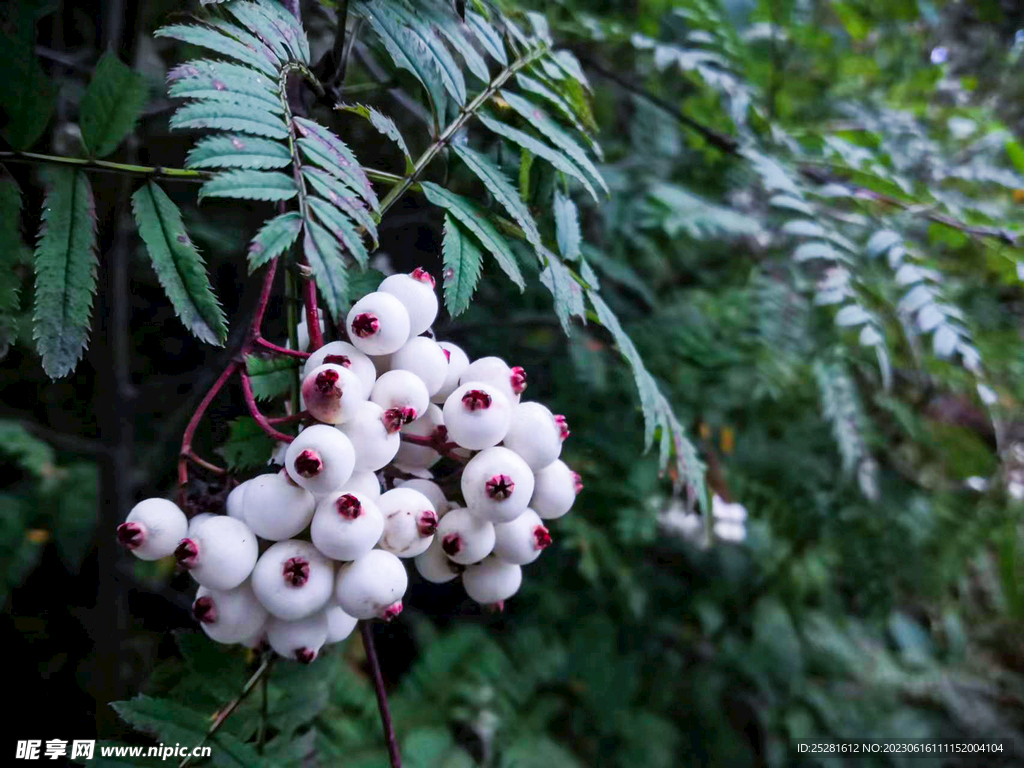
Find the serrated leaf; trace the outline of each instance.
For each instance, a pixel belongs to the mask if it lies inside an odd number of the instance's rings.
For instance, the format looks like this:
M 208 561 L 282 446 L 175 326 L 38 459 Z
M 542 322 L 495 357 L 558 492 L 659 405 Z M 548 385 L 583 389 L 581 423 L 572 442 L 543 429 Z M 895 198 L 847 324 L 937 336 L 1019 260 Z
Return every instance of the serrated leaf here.
M 259 37 L 240 26 L 225 19 L 213 17 L 208 17 L 202 20 L 207 25 L 218 30 L 223 34 L 239 42 L 262 59 L 266 61 L 276 70 L 286 61 L 287 57 L 283 60 L 275 54 L 274 50 L 263 42 Z
M 484 184 L 499 203 L 522 228 L 528 241 L 538 249 L 542 246 L 541 238 L 535 222 L 527 207 L 520 198 L 515 188 L 499 169 L 485 156 L 465 145 L 456 145 L 452 149 Z
M 249 275 L 253 273 L 262 266 L 283 253 L 295 242 L 302 227 L 302 217 L 296 212 L 287 212 L 277 216 L 265 223 L 250 243 L 248 250 Z
M 362 104 L 356 104 L 350 105 L 342 104 L 336 106 L 336 109 L 353 113 L 367 119 L 378 132 L 392 140 L 402 152 L 408 164 L 411 163 L 411 156 L 405 141 L 398 128 L 392 119 L 370 106 Z
M 287 147 L 283 144 L 275 141 L 242 135 L 219 135 L 205 138 L 199 141 L 188 154 L 185 167 L 192 169 L 215 168 L 269 169 L 283 168 L 289 165 L 292 159 Z
M 296 372 L 301 366 L 301 361 L 290 356 L 270 356 L 266 357 L 250 354 L 245 357 L 246 370 L 249 375 L 255 397 L 261 400 L 270 400 L 288 393 L 296 377 Z M 266 454 L 263 460 L 265 464 L 270 454 Z M 258 430 L 260 425 L 253 423 Z
M 364 268 L 368 265 L 368 255 L 360 236 L 349 218 L 338 208 L 319 197 L 311 196 L 307 199 L 307 204 L 325 228 L 329 230 L 346 250 L 351 253 L 359 265 Z
M 199 191 L 198 197 L 200 201 L 208 197 L 216 197 L 271 201 L 279 201 L 291 199 L 298 191 L 292 176 L 279 172 L 239 170 L 223 173 L 203 184 Z
M 196 25 L 171 25 L 154 31 L 154 37 L 168 37 L 217 52 L 253 67 L 267 75 L 277 77 L 277 68 L 275 62 L 254 51 L 241 42 L 225 35 L 215 29 L 209 27 Z
M 869 256 L 874 257 L 880 256 L 894 246 L 902 242 L 903 238 L 900 234 L 891 230 L 881 230 L 874 233 L 868 241 L 866 245 L 866 250 Z
M 228 13 L 232 15 L 252 33 L 257 36 L 262 43 L 271 49 L 276 57 L 281 61 L 286 61 L 291 57 L 289 48 L 284 41 L 278 19 L 267 12 L 265 8 L 255 3 L 238 1 L 226 6 Z
M 225 342 L 227 335 L 226 316 L 210 286 L 205 264 L 186 232 L 177 206 L 156 183 L 151 181 L 137 190 L 132 197 L 133 211 L 140 235 L 145 243 L 159 281 L 185 327 L 200 340 L 220 346 Z
M 501 35 L 479 14 L 474 11 L 467 9 L 465 17 L 466 24 L 473 32 L 487 53 L 504 67 L 508 65 L 508 60 L 503 41 Z
M 95 205 L 92 190 L 84 172 L 66 168 L 55 168 L 48 171 L 49 188 L 43 210 L 40 234 L 34 257 L 36 288 L 33 333 L 45 372 L 53 379 L 65 376 L 73 370 L 87 346 L 92 299 L 96 289 L 97 274 Z
M 249 67 L 228 62 L 202 59 L 190 61 L 174 68 L 167 76 L 170 97 L 215 99 L 217 94 L 230 95 L 234 98 L 243 95 L 257 99 L 263 108 L 275 112 L 283 112 L 283 107 L 274 81 Z
M 140 695 L 128 701 L 110 703 L 121 717 L 134 727 L 144 732 L 156 735 L 160 741 L 168 743 L 198 744 L 203 742 L 209 727 L 209 720 L 206 714 L 197 712 L 176 702 Z M 260 768 L 267 765 L 253 747 L 242 743 L 223 730 L 208 739 L 212 749 L 212 764 L 221 768 Z
M 548 264 L 540 275 L 541 282 L 553 295 L 555 312 L 566 335 L 570 337 L 572 328 L 571 321 L 572 316 L 585 317 L 585 309 L 583 299 L 582 290 L 567 268 L 558 258 L 551 254 L 548 260 Z
M 360 270 L 349 270 L 347 277 L 347 287 L 348 295 L 346 301 L 346 310 L 360 298 L 369 293 L 376 291 L 385 277 L 383 273 L 374 269 Z
M 0 77 L 5 86 L 0 89 L 0 111 L 4 113 L 5 121 L 0 133 L 13 149 L 20 150 L 28 149 L 36 142 L 46 129 L 56 104 L 58 88 L 44 72 L 31 45 L 31 39 L 25 40 L 5 33 L 0 34 L 0 43 L 3 47 L 3 54 L 0 58 Z
M 363 204 L 362 200 L 348 187 L 335 177 L 318 169 L 307 167 L 302 170 L 303 176 L 316 192 L 328 200 L 336 207 L 340 209 L 366 230 L 377 246 L 377 227 L 372 217 Z
M 419 81 L 426 91 L 434 114 L 442 114 L 445 100 L 445 84 L 432 56 L 418 45 L 413 36 L 395 17 L 384 10 L 379 2 L 358 2 L 355 11 L 368 20 L 380 39 L 396 67 L 407 70 Z
M 310 64 L 310 53 L 308 40 L 302 25 L 296 17 L 279 2 L 275 0 L 255 0 L 256 4 L 260 6 L 267 14 L 276 20 L 284 40 L 292 50 L 295 58 L 302 63 Z
M 502 89 L 501 96 L 520 116 L 541 133 L 558 148 L 562 150 L 595 181 L 599 184 L 606 194 L 610 193 L 607 185 L 597 169 L 587 156 L 585 151 L 539 106 L 520 96 Z
M 582 238 L 576 205 L 571 199 L 557 190 L 554 199 L 554 212 L 556 227 L 556 238 L 561 255 L 567 260 L 574 261 L 580 257 Z
M 144 77 L 121 62 L 115 53 L 107 52 L 101 58 L 96 67 L 91 81 L 80 102 L 80 126 L 84 143 L 92 156 L 102 158 L 114 151 L 133 130 L 146 101 L 148 93 Z
M 293 119 L 297 130 L 307 139 L 309 146 L 319 148 L 320 154 L 327 157 L 335 167 L 326 169 L 347 183 L 359 194 L 368 201 L 374 210 L 379 210 L 379 202 L 371 183 L 358 161 L 344 142 L 337 136 L 316 122 L 297 117 Z
M 274 449 L 274 442 L 251 417 L 240 417 L 229 422 L 229 436 L 226 442 L 217 448 L 216 452 L 227 462 L 229 468 L 236 471 L 242 471 L 261 468 L 266 466 Z M 289 376 L 289 383 L 281 392 L 287 392 L 294 374 L 292 372 Z M 293 364 L 292 370 L 297 369 L 297 364 Z M 253 377 L 253 385 L 255 390 L 256 382 Z
M 595 126 L 585 125 L 576 111 L 575 107 L 560 94 L 543 82 L 542 76 L 533 77 L 519 71 L 516 75 L 516 81 L 522 90 L 541 97 L 556 108 L 560 114 L 570 121 L 583 138 L 594 148 L 595 143 L 588 133 L 586 128 L 593 130 Z M 587 116 L 592 118 L 588 111 Z
M 390 13 L 403 26 L 406 33 L 412 41 L 413 45 L 426 52 L 431 56 L 445 88 L 460 107 L 466 102 L 466 89 L 465 82 L 461 69 L 441 39 L 437 36 L 431 23 L 412 12 L 400 2 L 385 5 L 379 3 L 376 10 L 380 13 Z M 485 75 L 484 80 L 488 79 Z
M 0 177 L 0 240 L 5 246 L 0 252 L 0 360 L 5 356 L 17 335 L 20 304 L 21 275 L 18 270 L 19 265 L 30 261 L 31 254 L 23 242 L 20 229 L 21 192 L 16 182 L 12 178 Z
M 416 3 L 415 12 L 431 22 L 448 41 L 452 48 L 462 57 L 471 73 L 482 82 L 489 82 L 490 75 L 486 62 L 467 38 L 463 32 L 464 27 L 453 15 L 442 10 L 429 0 Z
M 598 196 L 596 191 L 585 174 L 571 160 L 561 153 L 527 133 L 482 113 L 478 113 L 477 118 L 490 130 L 506 138 L 539 157 L 543 158 L 558 170 L 571 176 L 579 181 L 597 202 Z
M 305 256 L 332 318 L 338 322 L 347 300 L 346 270 L 337 242 L 330 232 L 314 222 L 307 220 L 305 224 L 305 232 L 303 250 Z
M 445 305 L 452 317 L 456 317 L 467 309 L 480 278 L 483 256 L 477 244 L 467 232 L 463 231 L 452 217 L 446 212 L 444 220 L 442 248 L 443 258 L 443 286 Z
M 525 283 L 514 254 L 505 239 L 486 218 L 486 213 L 478 208 L 473 202 L 431 182 L 422 182 L 421 187 L 428 201 L 447 210 L 467 229 L 474 234 L 482 245 L 497 261 L 500 267 L 505 273 L 521 290 L 525 290 Z
M 234 131 L 276 139 L 287 139 L 289 135 L 287 126 L 282 117 L 267 110 L 255 110 L 238 104 L 211 102 L 198 102 L 179 108 L 170 119 L 171 129 L 213 129 L 227 131 Z

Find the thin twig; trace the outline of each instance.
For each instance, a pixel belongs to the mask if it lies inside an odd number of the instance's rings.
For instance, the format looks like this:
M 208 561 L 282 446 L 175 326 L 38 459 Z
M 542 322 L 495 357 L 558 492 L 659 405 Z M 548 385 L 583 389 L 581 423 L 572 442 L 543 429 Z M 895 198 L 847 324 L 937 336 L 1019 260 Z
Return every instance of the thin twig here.
M 165 180 L 195 183 L 202 183 L 212 178 L 216 174 L 204 171 L 120 163 L 103 160 L 93 160 L 3 149 L 0 153 L 0 161 L 17 163 L 74 166 L 86 171 L 124 174 Z
M 372 636 L 372 629 L 370 623 L 362 620 L 360 624 L 362 640 L 373 680 L 385 739 L 392 768 L 401 768 L 401 758 L 393 726 L 383 679 Z
M 202 746 L 218 731 L 237 708 L 247 697 L 272 666 L 275 657 L 271 654 L 267 654 L 257 669 L 245 684 L 237 697 L 230 702 L 218 712 L 215 721 L 197 746 Z M 178 767 L 183 768 L 189 764 L 196 753 L 195 749 L 190 754 L 183 758 Z
M 181 448 L 179 453 L 178 468 L 179 499 L 181 501 L 188 483 L 188 461 L 192 455 L 192 440 L 199 423 L 212 401 L 239 367 L 241 363 L 236 360 L 232 360 L 215 382 L 200 403 L 190 420 L 183 434 Z
M 404 433 L 400 433 L 401 440 L 408 443 L 432 449 L 446 457 L 459 462 L 465 462 L 469 459 L 456 453 L 455 449 L 459 447 L 457 443 L 437 438 L 444 433 L 436 432 L 432 435 L 424 436 Z
M 293 349 L 285 348 L 268 341 L 260 336 L 253 340 L 255 344 L 267 350 L 280 355 L 298 358 L 304 360 L 309 358 L 311 353 Z
M 294 440 L 294 436 L 288 435 L 275 429 L 264 414 L 258 409 L 250 378 L 244 367 L 240 367 L 239 372 L 244 398 L 250 414 L 265 433 L 272 438 L 278 441 L 289 443 Z

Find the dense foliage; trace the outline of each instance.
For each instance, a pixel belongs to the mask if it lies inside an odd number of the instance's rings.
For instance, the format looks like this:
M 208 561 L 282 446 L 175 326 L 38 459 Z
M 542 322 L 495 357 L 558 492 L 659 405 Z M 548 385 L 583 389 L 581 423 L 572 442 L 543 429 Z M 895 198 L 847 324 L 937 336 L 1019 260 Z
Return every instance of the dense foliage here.
M 458 587 L 414 583 L 401 620 L 376 631 L 406 766 L 788 765 L 796 740 L 812 737 L 997 737 L 1024 751 L 1023 585 L 1019 518 L 1024 497 L 1024 268 L 1020 248 L 1024 171 L 1018 84 L 1008 75 L 1024 44 L 1000 2 L 765 0 L 529 4 L 388 0 L 302 3 L 301 24 L 274 0 L 236 1 L 182 11 L 171 3 L 105 3 L 98 23 L 71 3 L 19 2 L 5 17 L 3 55 L 0 292 L 2 583 L 12 650 L 35 660 L 49 681 L 32 699 L 68 698 L 53 728 L 90 729 L 104 739 L 200 743 L 217 712 L 236 695 L 260 660 L 210 644 L 187 617 L 191 583 L 164 563 L 127 563 L 109 534 L 138 497 L 175 494 L 181 433 L 203 395 L 242 346 L 267 261 L 285 259 L 289 292 L 273 297 L 263 334 L 280 342 L 296 333 L 298 286 L 312 273 L 332 319 L 388 272 L 423 265 L 444 276 L 441 332 L 478 357 L 497 347 L 530 371 L 532 394 L 568 417 L 574 435 L 564 454 L 587 488 L 504 615 L 481 614 Z M 374 696 L 360 645 L 352 641 L 309 668 L 275 665 L 265 695 L 247 697 L 211 739 L 214 765 L 387 765 Z M 236 394 L 225 391 L 193 445 L 247 478 L 274 449 Z M 244 360 L 256 397 L 269 411 L 294 393 L 295 364 L 254 354 Z M 223 481 L 196 469 L 185 492 L 194 505 L 222 503 Z M 885 755 L 858 765 L 923 764 Z

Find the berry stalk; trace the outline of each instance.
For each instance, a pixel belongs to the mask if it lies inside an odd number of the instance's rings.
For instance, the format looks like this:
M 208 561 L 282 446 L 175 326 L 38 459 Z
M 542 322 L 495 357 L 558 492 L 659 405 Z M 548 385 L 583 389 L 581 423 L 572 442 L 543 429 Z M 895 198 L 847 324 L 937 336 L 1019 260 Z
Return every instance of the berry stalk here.
M 179 456 L 178 471 L 179 493 L 183 495 L 188 482 L 188 461 L 191 460 L 204 467 L 222 474 L 224 470 L 200 459 L 192 450 L 192 441 L 197 427 L 210 404 L 234 373 L 239 369 L 240 365 L 239 361 L 232 361 L 224 370 L 204 397 L 189 422 L 183 434 L 181 449 Z
M 402 441 L 421 446 L 430 448 L 448 458 L 461 463 L 465 463 L 468 459 L 455 453 L 453 450 L 459 447 L 457 443 L 437 439 L 435 436 L 431 435 L 424 436 L 405 433 L 403 431 L 400 435 Z
M 374 684 L 385 739 L 387 746 L 391 768 L 401 768 L 401 757 L 393 726 L 383 679 L 373 640 L 371 627 L 368 621 L 360 621 L 361 636 Z
M 289 443 L 294 440 L 294 436 L 283 433 L 275 429 L 264 414 L 258 408 L 249 375 L 242 367 L 238 367 L 245 401 L 251 415 L 267 435 L 279 441 Z
M 304 360 L 310 358 L 310 353 L 288 348 L 282 347 L 266 340 L 262 336 L 258 336 L 253 340 L 254 344 L 276 354 L 293 357 Z

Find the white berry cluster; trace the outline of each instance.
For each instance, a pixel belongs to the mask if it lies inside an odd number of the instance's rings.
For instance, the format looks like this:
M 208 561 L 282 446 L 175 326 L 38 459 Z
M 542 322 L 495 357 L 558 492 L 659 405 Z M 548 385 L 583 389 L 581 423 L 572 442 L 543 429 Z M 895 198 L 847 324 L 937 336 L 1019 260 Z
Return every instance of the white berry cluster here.
M 437 584 L 461 577 L 468 596 L 483 605 L 501 604 L 520 589 L 521 566 L 534 561 L 552 541 L 545 521 L 566 515 L 582 487 L 579 476 L 558 458 L 569 431 L 565 420 L 537 402 L 521 402 L 526 373 L 494 356 L 471 361 L 460 347 L 425 336 L 439 311 L 434 279 L 422 269 L 386 277 L 377 290 L 357 300 L 346 317 L 348 341 L 331 341 L 312 353 L 304 364 L 301 392 L 302 407 L 319 423 L 308 425 L 277 456 L 285 468 L 244 481 L 227 495 L 225 515 L 199 514 L 189 521 L 178 506 L 164 499 L 150 498 L 135 506 L 118 530 L 119 541 L 143 560 L 173 555 L 200 585 L 192 610 L 204 631 L 216 642 L 258 645 L 264 640 L 279 654 L 308 664 L 324 645 L 346 639 L 358 621 L 399 615 L 409 579 L 401 559 L 412 559 L 423 578 Z M 439 480 L 463 498 L 451 499 L 429 470 L 445 456 L 463 465 L 460 472 Z M 382 493 L 380 473 L 396 486 Z

